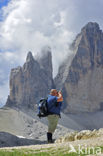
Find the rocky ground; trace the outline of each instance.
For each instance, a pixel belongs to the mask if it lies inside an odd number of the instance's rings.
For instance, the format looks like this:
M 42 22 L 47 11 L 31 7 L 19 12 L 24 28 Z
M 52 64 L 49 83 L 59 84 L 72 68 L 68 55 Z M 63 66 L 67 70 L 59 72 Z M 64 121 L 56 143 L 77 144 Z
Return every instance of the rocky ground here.
M 61 147 L 65 146 L 63 147 L 68 146 L 68 148 L 71 143 L 73 146 L 84 145 L 85 146 L 86 144 L 89 148 L 89 146 L 95 146 L 93 147 L 99 146 L 103 146 L 103 135 L 102 137 L 98 137 L 90 139 L 91 138 L 88 139 L 78 140 L 66 142 L 64 143 L 65 142 L 61 143 L 45 144 L 47 143 L 43 144 L 34 145 L 24 146 L 20 146 L 10 147 L 6 147 L 0 148 L 1 149 L 16 149 L 27 148 L 40 149 L 52 147 L 57 147 L 55 148 L 59 147 Z
M 38 114 L 31 111 L 22 111 L 14 109 L 7 108 L 4 108 L 0 109 L 0 131 L 3 132 L 7 132 L 14 135 L 21 137 L 21 136 L 26 138 L 29 139 L 44 140 L 44 141 L 46 140 L 47 124 L 47 120 L 46 118 L 40 119 L 38 118 L 36 114 Z M 68 128 L 62 125 L 63 124 L 58 124 L 57 130 L 56 130 L 55 134 L 56 138 L 63 135 L 68 132 L 72 130 Z
M 102 156 L 103 154 L 103 129 L 101 129 L 97 131 L 96 130 L 94 131 L 82 131 L 78 133 L 75 134 L 79 137 L 75 139 L 77 140 L 72 141 L 74 140 L 68 140 L 70 139 L 65 140 L 67 136 L 64 136 L 65 139 L 63 140 L 61 141 L 63 142 L 57 142 L 61 140 L 58 139 L 54 144 L 39 144 L 35 145 L 21 146 L 10 147 L 0 148 L 0 150 L 10 151 L 17 150 L 21 151 L 21 150 L 25 151 L 26 149 L 26 153 L 28 151 L 32 151 L 32 153 L 40 153 L 40 151 L 42 155 L 42 152 L 52 153 L 52 155 L 57 155 L 56 151 L 58 151 L 62 153 L 62 155 L 64 154 L 68 154 L 68 156 L 69 156 L 71 149 L 73 153 L 73 150 L 77 155 L 79 147 L 81 148 L 81 154 L 82 152 L 85 156 L 85 151 L 86 152 L 88 153 L 86 155 L 91 156 L 89 155 L 94 156 Z M 89 148 L 94 149 L 94 151 L 92 149 L 92 154 L 89 154 Z M 91 135 L 89 134 L 95 134 L 94 136 L 88 137 L 86 137 Z M 71 137 L 73 135 L 74 137 L 73 133 L 71 133 Z M 86 149 L 86 151 L 85 150 L 83 151 L 82 149 Z M 97 153 L 97 155 L 95 154 L 94 153 L 95 150 L 95 153 Z M 84 137 L 86 138 L 81 138 Z
M 5 107 L 1 109 L 0 110 L 0 147 L 11 146 L 31 145 L 40 144 L 45 144 L 46 142 L 47 123 L 47 119 L 45 118 L 39 119 L 36 114 L 36 112 L 29 110 L 22 110 L 12 109 Z M 85 130 L 90 130 L 94 130 L 93 132 L 98 132 L 93 129 L 98 129 L 102 127 L 103 127 L 102 116 L 103 116 L 103 112 L 102 111 L 100 112 L 90 113 L 86 113 L 74 115 L 72 114 L 66 115 L 62 113 L 60 118 L 59 123 L 55 132 L 53 136 L 53 138 L 58 140 L 58 138 L 60 138 L 66 134 L 65 138 L 68 135 L 75 134 L 75 131 L 78 131 L 84 130 L 83 134 L 85 137 Z M 14 140 L 14 143 L 10 141 L 10 143 L 9 140 Z M 89 132 L 92 133 L 90 132 L 92 131 L 87 131 L 89 136 Z M 59 141 L 60 144 L 63 141 Z M 91 139 L 95 139 L 97 138 L 93 138 Z M 74 141 L 75 142 L 76 139 L 74 139 Z M 73 141 L 73 140 L 69 140 L 69 141 Z M 99 137 L 101 136 L 96 136 Z M 76 133 L 77 136 L 77 132 Z

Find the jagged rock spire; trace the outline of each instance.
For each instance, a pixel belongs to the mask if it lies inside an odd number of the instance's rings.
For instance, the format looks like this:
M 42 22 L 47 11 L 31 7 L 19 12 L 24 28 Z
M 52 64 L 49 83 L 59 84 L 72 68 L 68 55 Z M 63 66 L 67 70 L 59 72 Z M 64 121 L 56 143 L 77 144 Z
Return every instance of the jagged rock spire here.
M 97 31 L 100 30 L 99 24 L 95 22 L 89 22 L 80 30 L 84 31 L 82 30 L 91 30 L 93 33 L 93 31 Z
M 43 47 L 39 55 L 38 57 L 37 55 L 37 60 L 39 63 L 41 68 L 44 69 L 45 69 L 46 74 L 47 72 L 48 77 L 54 77 L 52 76 L 53 72 L 52 61 L 52 57 L 51 48 L 47 46 Z
M 94 22 L 89 22 L 88 24 L 83 27 L 81 31 L 77 36 L 72 45 L 73 52 L 74 56 L 71 63 L 68 68 L 69 56 L 68 58 L 67 65 L 65 63 L 65 70 L 68 66 L 67 70 L 68 69 L 66 76 L 65 82 L 63 81 L 64 77 L 63 66 L 62 65 L 60 70 L 59 68 L 59 74 L 61 74 L 61 81 L 56 81 L 63 84 L 62 85 L 66 107 L 65 111 L 74 113 L 81 112 L 91 112 L 99 110 L 103 110 L 103 94 L 102 96 L 103 90 L 103 41 L 103 34 L 101 30 L 100 29 L 98 24 Z
M 32 53 L 32 52 L 29 51 L 27 55 L 26 62 L 28 62 L 34 60 Z
M 48 93 L 53 86 L 52 69 L 52 64 L 49 67 L 48 64 L 48 58 L 46 57 L 43 58 L 44 62 L 42 62 L 43 64 L 43 69 L 41 66 L 39 62 L 35 59 L 33 57 L 31 52 L 28 52 L 27 56 L 26 61 L 23 66 L 24 67 L 18 68 L 14 68 L 16 69 L 11 70 L 10 81 L 10 94 L 8 97 L 6 105 L 10 107 L 25 108 L 27 108 L 34 109 L 34 107 L 36 107 L 36 104 L 42 97 L 47 97 Z M 52 63 L 51 59 L 51 56 L 49 60 L 51 64 Z M 46 64 L 44 63 L 47 63 L 47 66 Z M 35 109 L 36 111 L 37 109 L 35 108 Z M 42 61 L 42 58 L 41 59 Z M 44 65 L 45 64 L 45 67 Z

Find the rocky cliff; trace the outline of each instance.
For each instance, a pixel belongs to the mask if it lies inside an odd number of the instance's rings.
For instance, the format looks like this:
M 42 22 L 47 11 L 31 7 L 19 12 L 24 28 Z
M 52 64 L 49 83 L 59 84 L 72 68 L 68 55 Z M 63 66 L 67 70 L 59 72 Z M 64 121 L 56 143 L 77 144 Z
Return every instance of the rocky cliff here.
M 31 52 L 29 52 L 27 56 L 26 61 L 23 66 L 24 67 L 18 67 L 14 69 L 11 70 L 10 79 L 10 94 L 8 97 L 8 99 L 6 105 L 12 107 L 10 106 L 18 107 L 33 108 L 40 98 L 43 97 L 47 96 L 48 93 L 51 88 L 53 88 L 52 69 L 52 60 L 51 51 L 45 51 L 45 57 L 46 58 L 42 57 L 38 60 L 35 60 L 33 57 Z
M 57 89 L 60 84 L 62 89 L 64 93 L 65 105 L 65 112 L 70 112 L 74 113 L 81 112 L 91 112 L 103 109 L 103 34 L 99 27 L 100 26 L 96 23 L 89 22 L 86 26 L 82 28 L 81 32 L 76 38 L 71 46 L 73 53 L 74 56 L 70 65 L 69 61 L 70 58 L 68 57 L 64 64 L 60 66 L 59 72 L 55 80 L 55 81 L 57 85 Z M 61 82 L 60 80 L 60 76 L 58 75 L 61 75 Z M 65 69 L 62 68 L 65 67 Z
M 102 96 L 103 90 L 103 34 L 99 27 L 100 26 L 96 23 L 89 22 L 86 26 L 83 27 L 70 47 L 70 49 L 72 52 L 66 59 L 60 67 L 57 76 L 53 81 L 52 70 L 53 72 L 52 65 L 52 61 L 51 50 L 49 47 L 42 49 L 41 53 L 38 57 L 34 59 L 31 52 L 28 53 L 26 61 L 22 67 L 18 67 L 11 70 L 10 79 L 10 94 L 7 101 L 7 106 L 26 107 L 32 108 L 38 101 L 41 97 L 45 97 L 48 93 L 51 88 L 54 88 L 54 82 L 57 89 L 62 89 L 64 100 L 63 108 L 64 106 L 64 112 L 78 113 L 81 112 L 92 112 L 100 110 L 103 110 L 103 94 Z

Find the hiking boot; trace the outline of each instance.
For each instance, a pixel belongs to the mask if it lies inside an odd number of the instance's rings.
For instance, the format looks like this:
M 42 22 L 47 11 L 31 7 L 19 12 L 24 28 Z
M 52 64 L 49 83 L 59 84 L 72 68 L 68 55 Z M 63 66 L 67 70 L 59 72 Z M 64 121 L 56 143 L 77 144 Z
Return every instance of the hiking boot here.
M 52 139 L 52 133 L 49 133 L 48 131 L 47 136 L 47 142 L 49 143 L 53 143 L 54 141 Z

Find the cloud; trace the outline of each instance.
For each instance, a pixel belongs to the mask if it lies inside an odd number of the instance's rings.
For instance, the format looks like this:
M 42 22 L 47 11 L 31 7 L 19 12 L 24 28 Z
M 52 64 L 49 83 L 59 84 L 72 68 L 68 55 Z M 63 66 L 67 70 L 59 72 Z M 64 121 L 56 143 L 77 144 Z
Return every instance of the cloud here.
M 63 25 L 64 24 L 64 20 L 65 12 L 63 7 L 61 3 L 58 7 L 59 1 L 59 0 L 54 1 L 50 1 L 44 0 L 46 1 L 38 0 L 39 1 L 33 0 L 17 0 L 13 1 L 13 0 L 9 3 L 8 7 L 5 7 L 3 11 L 4 20 L 1 24 L 0 39 L 1 45 L 1 49 L 6 50 L 10 49 L 10 54 L 12 50 L 13 56 L 15 52 L 15 55 L 22 56 L 17 58 L 18 60 L 18 64 L 24 62 L 25 60 L 26 55 L 28 51 L 33 51 L 34 55 L 39 51 L 40 51 L 43 46 L 48 45 L 52 48 L 53 54 L 54 54 L 53 59 L 54 65 L 58 58 L 58 62 L 57 67 L 61 61 L 60 51 L 61 49 L 61 54 L 67 52 L 67 48 L 69 40 L 73 35 L 73 33 L 68 31 Z M 54 71 L 54 75 L 55 75 L 57 71 Z
M 42 47 L 46 45 L 51 47 L 52 51 L 53 58 L 54 76 L 57 74 L 58 67 L 65 57 L 68 52 L 69 55 L 70 51 L 68 49 L 69 44 L 71 43 L 74 37 L 87 22 L 92 21 L 97 21 L 103 28 L 103 22 L 102 24 L 103 19 L 102 12 L 103 4 L 102 0 L 87 0 L 85 1 L 81 0 L 77 1 L 73 0 L 11 0 L 8 5 L 1 10 L 2 14 L 2 19 L 3 19 L 0 23 L 0 64 L 2 72 L 3 78 L 0 77 L 0 81 L 2 80 L 7 85 L 8 80 L 8 76 L 11 68 L 13 68 L 24 63 L 28 51 L 32 51 L 34 56 L 41 51 Z M 4 98 L 7 94 L 9 90 L 5 89 L 4 96 Z
M 0 84 L 0 107 L 4 105 L 6 102 L 6 100 L 8 96 L 8 93 L 9 87 L 7 79 L 3 84 Z

